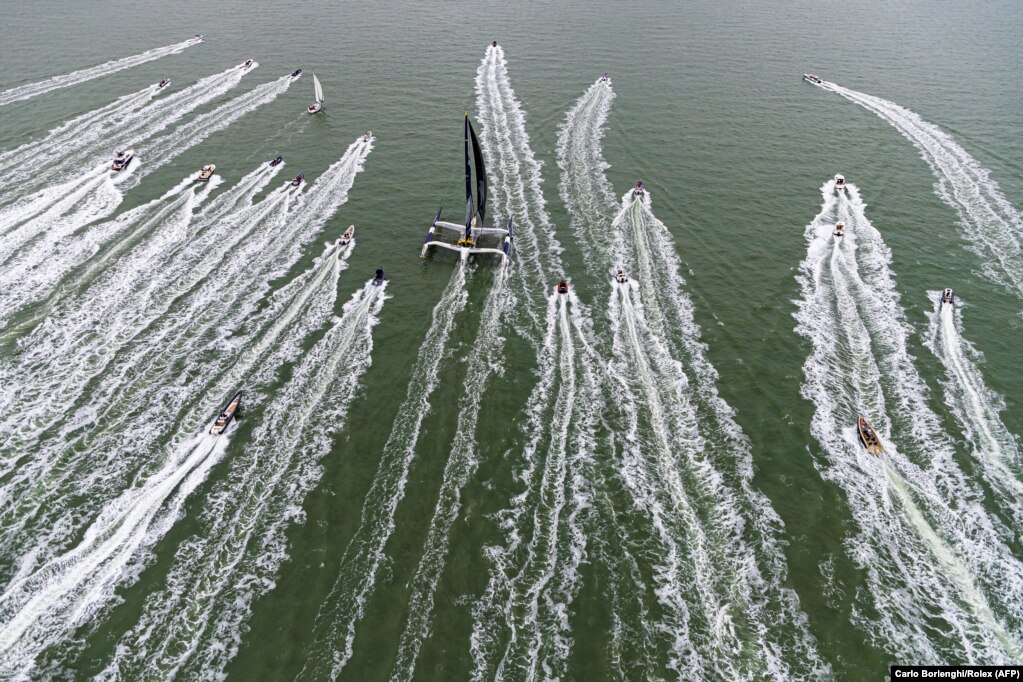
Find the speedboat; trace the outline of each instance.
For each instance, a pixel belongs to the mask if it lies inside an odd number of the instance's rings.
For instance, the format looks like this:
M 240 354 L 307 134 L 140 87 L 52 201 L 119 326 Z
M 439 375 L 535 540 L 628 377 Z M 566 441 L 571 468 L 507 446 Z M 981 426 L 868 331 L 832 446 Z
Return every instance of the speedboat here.
M 243 395 L 242 391 L 238 391 L 234 396 L 227 404 L 221 412 L 215 421 L 209 432 L 212 435 L 221 435 L 227 428 L 230 423 L 239 412 L 241 400 Z
M 164 78 L 159 82 L 158 87 L 160 89 L 167 87 L 171 84 L 171 79 L 169 78 Z
M 243 63 L 243 68 L 247 69 L 253 66 L 254 62 L 254 60 L 250 58 Z
M 203 166 L 197 178 L 197 182 L 208 182 L 216 169 L 216 165 L 210 164 L 209 165 Z
M 340 245 L 343 246 L 349 244 L 354 237 L 355 227 L 354 225 L 350 225 L 347 229 L 342 236 L 340 240 Z
M 130 164 L 134 157 L 134 149 L 129 149 L 124 151 L 119 151 L 116 153 L 112 163 L 111 170 L 115 172 L 119 172 L 125 169 Z
M 569 294 L 569 285 L 567 281 L 563 279 L 558 282 L 557 287 L 557 294 Z
M 322 87 L 320 82 L 314 72 L 313 77 L 314 91 L 315 101 L 307 107 L 307 112 L 310 114 L 314 114 L 321 110 L 324 102 L 324 97 Z
M 941 300 L 941 304 L 954 304 L 954 292 L 952 288 L 945 288 L 942 293 Z
M 300 185 L 304 179 L 304 173 L 301 173 L 295 177 L 292 182 L 290 186 L 296 187 Z
M 299 68 L 294 71 L 291 75 L 292 78 L 296 78 L 302 75 L 302 68 Z
M 835 237 L 841 237 L 844 235 L 845 227 L 844 222 L 837 222 L 834 227 L 833 233 Z
M 818 85 L 822 84 L 822 79 L 814 74 L 804 73 L 803 76 L 803 80 Z
M 377 286 L 381 286 L 385 281 L 385 274 L 383 269 L 378 268 L 375 273 L 374 279 L 372 281 L 373 285 Z
M 496 40 L 494 40 L 491 45 L 495 48 L 499 45 L 498 44 Z
M 372 132 L 371 130 L 364 133 L 363 138 L 363 142 L 369 142 L 372 136 Z
M 638 181 L 633 189 L 633 198 L 639 197 L 645 195 L 645 190 L 642 181 Z
M 201 34 L 195 34 L 194 38 L 192 39 L 198 42 L 203 42 L 204 38 L 205 37 Z
M 607 72 L 606 71 L 600 79 L 601 82 L 608 82 L 609 80 L 609 76 Z
M 278 156 L 269 163 L 270 167 L 275 167 L 279 165 L 283 162 L 283 158 L 282 156 Z
M 628 278 L 623 268 L 616 268 L 614 273 L 614 277 L 617 283 L 624 284 L 629 282 Z
M 840 174 L 836 174 L 834 177 L 835 187 L 836 192 L 846 190 L 846 184 L 844 176 Z
M 880 456 L 883 451 L 882 445 L 876 433 L 866 420 L 862 416 L 858 418 L 857 426 L 859 437 L 868 453 Z

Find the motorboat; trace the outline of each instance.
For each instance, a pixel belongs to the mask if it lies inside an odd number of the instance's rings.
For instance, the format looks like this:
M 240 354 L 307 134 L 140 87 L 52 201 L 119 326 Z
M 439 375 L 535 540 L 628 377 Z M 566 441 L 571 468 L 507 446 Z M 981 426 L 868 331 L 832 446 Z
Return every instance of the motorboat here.
M 302 183 L 304 179 L 304 173 L 301 173 L 295 177 L 291 183 L 291 186 L 296 187 Z
M 320 82 L 314 72 L 313 78 L 315 101 L 307 107 L 307 112 L 310 114 L 314 114 L 320 111 L 324 102 L 324 97 L 322 87 Z
M 633 198 L 639 197 L 645 195 L 645 190 L 642 181 L 638 181 L 634 187 L 632 192 L 633 194 Z
M 253 66 L 254 62 L 254 60 L 250 58 L 243 63 L 243 68 L 247 69 Z
M 834 177 L 835 188 L 836 192 L 842 191 L 846 191 L 846 184 L 844 176 L 840 174 L 836 174 Z
M 491 45 L 495 48 L 499 45 L 498 44 L 496 40 L 493 40 Z
M 371 130 L 364 133 L 363 138 L 363 142 L 369 142 L 372 137 L 372 132 Z
M 171 79 L 169 78 L 164 78 L 159 82 L 158 87 L 160 89 L 167 87 L 171 84 Z
M 202 168 L 197 178 L 197 182 L 208 182 L 212 176 L 216 169 L 216 165 L 210 164 L 202 167 Z
M 350 243 L 354 236 L 355 229 L 355 225 L 350 225 L 344 233 L 340 239 L 340 245 L 344 246 Z
M 601 82 L 609 82 L 609 76 L 607 72 L 606 72 L 601 76 L 600 81 Z
M 861 415 L 857 422 L 857 428 L 860 439 L 868 453 L 879 456 L 883 451 L 882 445 L 876 433 L 867 421 Z
M 942 293 L 941 300 L 941 304 L 948 304 L 950 305 L 954 304 L 954 292 L 952 288 L 945 288 Z
M 813 84 L 819 85 L 823 82 L 821 78 L 813 74 L 805 73 L 803 75 L 803 80 L 809 82 Z
M 614 277 L 616 282 L 621 284 L 625 284 L 629 281 L 624 269 L 620 268 L 615 268 Z
M 375 273 L 374 279 L 372 281 L 373 286 L 381 286 L 385 281 L 385 274 L 383 269 L 378 268 Z
M 115 172 L 119 172 L 127 168 L 133 159 L 135 153 L 133 149 L 123 150 L 116 153 L 111 166 L 111 170 Z
M 569 294 L 569 285 L 567 281 L 563 279 L 558 282 L 557 287 L 557 294 Z
M 462 224 L 441 220 L 442 209 L 438 211 L 428 230 L 421 251 L 421 258 L 427 258 L 431 246 L 458 252 L 462 262 L 466 263 L 471 255 L 487 254 L 499 256 L 502 266 L 508 262 L 512 240 L 513 219 L 509 218 L 506 228 L 485 225 L 488 184 L 483 153 L 477 136 L 466 112 L 464 122 L 465 220 Z
M 283 157 L 281 156 L 276 156 L 270 163 L 269 161 L 269 166 L 271 167 L 275 167 L 283 163 Z
M 195 34 L 193 40 L 197 42 L 203 42 L 205 37 L 201 34 Z
M 845 226 L 843 222 L 837 222 L 834 227 L 833 233 L 835 237 L 840 237 L 844 236 Z
M 300 68 L 294 71 L 291 75 L 292 78 L 297 78 L 301 76 L 302 74 L 302 69 Z
M 227 404 L 220 413 L 209 431 L 210 435 L 220 435 L 226 430 L 230 423 L 239 413 L 243 392 L 239 390 Z

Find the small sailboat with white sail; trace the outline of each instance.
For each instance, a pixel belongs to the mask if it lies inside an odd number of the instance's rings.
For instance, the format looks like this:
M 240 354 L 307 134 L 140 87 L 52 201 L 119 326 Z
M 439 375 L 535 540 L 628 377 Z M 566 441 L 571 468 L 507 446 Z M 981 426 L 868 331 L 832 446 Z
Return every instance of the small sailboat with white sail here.
M 440 220 L 442 209 L 438 212 L 428 231 L 421 253 L 423 259 L 428 255 L 430 247 L 434 246 L 458 252 L 463 263 L 472 254 L 488 254 L 500 256 L 502 264 L 508 261 L 511 246 L 513 222 L 509 219 L 507 228 L 485 227 L 487 190 L 487 180 L 481 147 L 466 112 L 464 121 L 465 151 L 466 213 L 464 225 Z M 453 232 L 459 237 L 455 243 L 441 239 L 445 230 Z M 475 173 L 475 184 L 472 178 Z
M 307 112 L 310 114 L 314 114 L 320 111 L 325 100 L 324 99 L 322 87 L 320 82 L 314 72 L 313 79 L 315 99 L 314 103 L 307 107 Z

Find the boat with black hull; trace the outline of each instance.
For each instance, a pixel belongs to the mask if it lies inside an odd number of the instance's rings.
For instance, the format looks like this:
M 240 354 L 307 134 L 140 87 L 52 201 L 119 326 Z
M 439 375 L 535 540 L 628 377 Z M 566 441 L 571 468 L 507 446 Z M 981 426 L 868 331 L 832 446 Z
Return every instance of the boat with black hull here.
M 441 220 L 442 209 L 439 210 L 427 233 L 420 257 L 427 257 L 430 247 L 437 247 L 459 252 L 462 262 L 466 262 L 471 254 L 486 254 L 499 256 L 503 265 L 508 260 L 512 241 L 513 221 L 509 219 L 507 228 L 485 227 L 487 180 L 481 147 L 466 112 L 464 122 L 465 147 L 466 216 L 464 225 Z M 453 232 L 459 238 L 453 243 L 440 239 L 445 231 Z M 473 170 L 475 174 L 475 183 L 473 181 Z M 475 202 L 473 191 L 475 185 Z
M 382 286 L 386 280 L 385 274 L 383 268 L 378 268 L 375 273 L 372 283 L 375 286 Z
M 158 89 L 162 89 L 168 87 L 171 83 L 172 82 L 170 78 L 163 78 L 158 84 Z
M 283 157 L 281 156 L 276 156 L 270 163 L 269 161 L 269 166 L 271 167 L 275 167 L 279 165 L 283 162 Z
M 880 456 L 883 452 L 883 447 L 877 434 L 867 421 L 861 415 L 857 422 L 857 428 L 860 439 L 868 453 Z
M 954 305 L 954 292 L 952 288 L 945 288 L 942 293 L 940 301 L 942 305 L 948 304 L 949 305 Z
M 238 391 L 222 410 L 209 431 L 210 435 L 221 435 L 227 428 L 231 422 L 238 414 L 241 406 L 241 402 L 243 395 L 243 391 Z

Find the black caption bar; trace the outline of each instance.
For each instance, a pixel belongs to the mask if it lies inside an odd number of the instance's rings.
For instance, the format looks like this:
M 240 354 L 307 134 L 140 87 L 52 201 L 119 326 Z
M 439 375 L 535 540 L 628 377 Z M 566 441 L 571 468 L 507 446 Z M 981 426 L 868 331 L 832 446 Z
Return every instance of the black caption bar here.
M 1023 680 L 1023 666 L 912 666 L 894 665 L 889 668 L 892 682 L 899 680 L 981 680 L 986 679 L 999 680 Z

